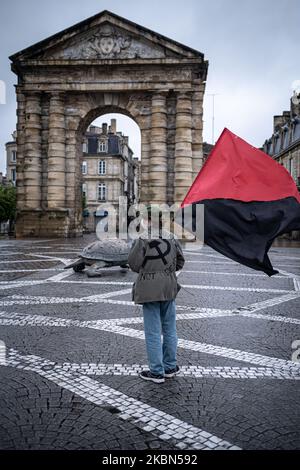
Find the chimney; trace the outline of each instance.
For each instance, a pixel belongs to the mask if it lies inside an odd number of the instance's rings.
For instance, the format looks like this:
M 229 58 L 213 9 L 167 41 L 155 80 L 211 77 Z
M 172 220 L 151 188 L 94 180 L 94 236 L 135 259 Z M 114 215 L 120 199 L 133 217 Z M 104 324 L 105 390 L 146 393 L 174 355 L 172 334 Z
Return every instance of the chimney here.
M 289 123 L 290 121 L 291 116 L 291 112 L 289 111 L 283 111 L 283 115 L 284 123 Z
M 102 134 L 107 134 L 107 123 L 102 123 Z
M 284 119 L 283 115 L 275 115 L 273 118 L 273 124 L 274 132 L 276 132 L 284 123 Z
M 299 116 L 300 114 L 300 93 L 298 93 L 294 92 L 294 94 L 291 99 L 291 111 L 292 117 L 297 116 L 295 115 Z
M 116 119 L 111 119 L 111 124 L 110 129 L 111 127 L 111 132 L 114 134 L 116 134 Z

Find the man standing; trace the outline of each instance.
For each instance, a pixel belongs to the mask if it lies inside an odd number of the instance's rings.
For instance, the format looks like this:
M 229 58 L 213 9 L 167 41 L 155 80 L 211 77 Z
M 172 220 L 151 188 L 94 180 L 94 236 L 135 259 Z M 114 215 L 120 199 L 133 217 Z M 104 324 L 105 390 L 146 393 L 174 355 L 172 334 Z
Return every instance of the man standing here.
M 185 261 L 179 241 L 168 231 L 168 237 L 163 238 L 161 230 L 158 238 L 139 238 L 135 240 L 130 251 L 128 262 L 131 269 L 139 274 L 132 289 L 132 298 L 136 304 L 142 304 L 147 355 L 150 370 L 144 370 L 139 374 L 142 379 L 152 381 L 156 383 L 163 383 L 166 378 L 174 377 L 179 371 L 176 355 L 177 351 L 176 308 L 175 299 L 181 287 L 177 280 L 176 271 L 181 270 Z M 151 226 L 151 212 L 148 216 Z M 161 340 L 161 333 L 163 337 L 163 344 Z

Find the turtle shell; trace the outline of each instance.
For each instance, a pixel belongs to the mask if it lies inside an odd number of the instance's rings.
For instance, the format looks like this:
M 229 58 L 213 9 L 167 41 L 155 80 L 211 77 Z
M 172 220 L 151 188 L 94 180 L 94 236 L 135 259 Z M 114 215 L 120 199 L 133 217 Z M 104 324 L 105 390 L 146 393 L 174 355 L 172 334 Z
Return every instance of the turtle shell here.
M 116 238 L 117 239 L 111 239 L 97 240 L 90 244 L 81 251 L 81 257 L 85 258 L 99 261 L 114 262 L 126 263 L 128 260 L 128 256 L 132 242 L 130 239 L 129 241 L 125 240 Z

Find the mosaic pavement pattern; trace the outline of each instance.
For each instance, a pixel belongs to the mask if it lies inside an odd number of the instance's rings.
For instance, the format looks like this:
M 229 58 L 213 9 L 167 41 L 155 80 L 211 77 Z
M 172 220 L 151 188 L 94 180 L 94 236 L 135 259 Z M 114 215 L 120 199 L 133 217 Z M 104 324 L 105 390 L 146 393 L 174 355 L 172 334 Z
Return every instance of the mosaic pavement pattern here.
M 280 273 L 272 278 L 237 264 L 206 247 L 194 251 L 191 244 L 184 247 L 186 263 L 178 278 L 182 286 L 177 299 L 178 362 L 182 369 L 177 376 L 160 384 L 142 381 L 138 376 L 139 371 L 147 367 L 141 307 L 131 303 L 131 287 L 136 275 L 130 271 L 123 273 L 117 268 L 106 270 L 101 278 L 87 278 L 84 274 L 62 269 L 94 237 L 90 235 L 74 240 L 0 240 L 0 449 L 156 449 L 160 450 L 185 449 L 300 449 L 300 363 L 295 360 L 295 347 L 300 348 L 300 248 L 273 247 L 270 253 L 272 261 Z

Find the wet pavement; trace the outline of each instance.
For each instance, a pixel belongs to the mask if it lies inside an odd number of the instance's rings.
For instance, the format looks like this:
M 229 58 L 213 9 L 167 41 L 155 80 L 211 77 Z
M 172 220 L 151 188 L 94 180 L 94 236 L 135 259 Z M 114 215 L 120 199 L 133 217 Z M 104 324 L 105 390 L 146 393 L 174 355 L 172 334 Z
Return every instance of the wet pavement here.
M 83 238 L 68 240 L 0 240 L 0 449 L 7 449 L 239 449 L 300 449 L 300 402 L 299 398 L 300 372 L 297 351 L 300 347 L 300 248 L 297 242 L 276 244 L 271 249 L 270 256 L 279 274 L 270 278 L 264 274 L 239 265 L 207 247 L 194 252 L 194 244 L 185 244 L 184 249 L 186 263 L 178 278 L 182 288 L 177 298 L 178 363 L 181 368 L 179 375 L 160 384 L 142 381 L 137 375 L 140 370 L 147 367 L 141 308 L 131 303 L 131 287 L 136 275 L 131 272 L 121 273 L 119 268 L 108 269 L 101 278 L 87 278 L 85 274 L 63 269 L 95 236 L 86 234 Z

